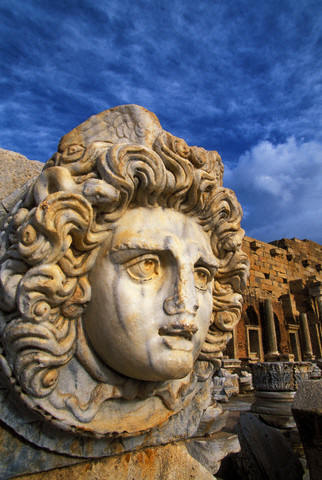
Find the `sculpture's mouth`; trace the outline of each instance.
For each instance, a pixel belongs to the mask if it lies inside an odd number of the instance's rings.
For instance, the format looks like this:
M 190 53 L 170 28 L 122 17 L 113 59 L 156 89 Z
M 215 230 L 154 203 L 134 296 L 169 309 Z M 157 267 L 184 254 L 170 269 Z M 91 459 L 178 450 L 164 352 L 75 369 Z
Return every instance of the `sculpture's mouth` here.
M 162 337 L 164 345 L 165 345 L 171 350 L 181 351 L 188 352 L 192 352 L 193 348 L 193 344 L 191 340 L 181 336 L 182 337 L 175 335 L 164 335 Z
M 159 335 L 162 336 L 167 336 L 182 337 L 188 340 L 191 340 L 194 334 L 198 331 L 198 327 L 193 325 L 184 323 L 180 323 L 180 324 L 165 326 L 160 328 L 159 331 Z

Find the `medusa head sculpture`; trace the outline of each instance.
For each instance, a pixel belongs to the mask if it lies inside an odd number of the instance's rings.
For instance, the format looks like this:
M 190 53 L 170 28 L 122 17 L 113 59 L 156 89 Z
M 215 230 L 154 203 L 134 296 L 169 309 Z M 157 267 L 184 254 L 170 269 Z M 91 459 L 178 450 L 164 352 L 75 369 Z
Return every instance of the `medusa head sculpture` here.
M 182 409 L 191 399 L 199 377 L 196 373 L 198 366 L 216 364 L 241 314 L 242 292 L 248 272 L 248 260 L 240 248 L 244 232 L 240 227 L 242 211 L 233 191 L 222 187 L 223 164 L 218 153 L 193 146 L 163 130 L 154 114 L 137 105 L 124 105 L 95 115 L 61 139 L 57 152 L 45 165 L 41 174 L 9 214 L 2 230 L 1 285 L 1 367 L 16 394 L 27 407 L 45 417 L 48 422 L 79 435 L 102 437 L 137 434 L 154 428 Z

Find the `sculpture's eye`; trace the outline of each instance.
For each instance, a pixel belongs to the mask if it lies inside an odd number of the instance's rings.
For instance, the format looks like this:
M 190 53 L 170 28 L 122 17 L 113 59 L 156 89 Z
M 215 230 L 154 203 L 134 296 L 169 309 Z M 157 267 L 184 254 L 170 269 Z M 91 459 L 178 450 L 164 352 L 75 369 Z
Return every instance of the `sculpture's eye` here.
M 68 155 L 72 155 L 76 153 L 81 152 L 84 150 L 84 147 L 80 145 L 75 144 L 68 146 L 67 153 Z
M 150 280 L 159 274 L 160 270 L 160 263 L 159 259 L 156 255 L 146 254 L 131 260 L 124 265 L 129 275 L 136 280 L 145 281 Z
M 201 290 L 207 290 L 209 282 L 212 280 L 212 275 L 210 271 L 206 268 L 202 266 L 196 266 L 194 270 L 194 279 L 196 288 L 200 289 Z

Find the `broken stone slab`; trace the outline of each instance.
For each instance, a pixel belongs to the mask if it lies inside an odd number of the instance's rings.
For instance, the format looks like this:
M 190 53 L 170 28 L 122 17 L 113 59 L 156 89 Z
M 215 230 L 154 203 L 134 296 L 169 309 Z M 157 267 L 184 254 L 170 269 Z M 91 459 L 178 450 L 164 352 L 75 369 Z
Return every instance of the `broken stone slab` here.
M 123 438 L 122 442 L 116 441 L 109 445 L 106 440 L 81 442 L 74 436 L 44 424 L 40 416 L 33 412 L 29 412 L 11 396 L 2 382 L 1 394 L 3 399 L 2 412 L 7 410 L 7 416 L 16 417 L 15 432 L 4 425 L 0 426 L 0 480 L 6 480 L 14 478 L 18 475 L 25 475 L 37 478 L 56 478 L 51 471 L 65 467 L 62 471 L 67 472 L 59 479 L 70 479 L 74 472 L 83 472 L 81 465 L 74 469 L 73 465 L 86 462 L 87 468 L 91 471 L 105 475 L 108 467 L 108 460 L 100 458 L 79 458 L 79 456 L 95 457 L 109 455 L 114 459 L 110 464 L 113 472 L 114 465 L 122 464 L 122 469 L 117 478 L 123 479 L 132 478 L 142 478 L 138 475 L 134 477 L 127 477 L 128 473 L 123 464 L 125 458 L 133 458 L 136 465 L 136 455 L 138 451 L 143 452 L 153 445 L 157 448 L 168 442 L 172 445 L 183 444 L 187 446 L 190 455 L 198 461 L 204 461 L 203 466 L 213 474 L 218 470 L 221 461 L 227 454 L 239 451 L 239 445 L 237 436 L 233 434 L 219 431 L 225 426 L 228 412 L 222 412 L 221 406 L 208 407 L 202 415 L 202 405 L 205 399 L 205 392 L 200 392 L 200 396 L 190 403 L 188 409 L 171 418 L 164 428 L 152 434 L 143 435 L 134 439 L 128 438 Z M 45 448 L 40 448 L 24 439 L 27 428 L 29 437 L 49 446 L 53 445 L 55 450 L 61 450 L 61 455 Z M 168 478 L 163 470 L 156 470 L 155 477 L 151 476 L 146 478 Z M 203 470 L 196 467 L 196 475 L 205 475 L 199 477 L 207 479 Z M 118 452 L 123 459 L 116 461 L 114 457 Z M 12 462 L 12 452 L 16 453 Z M 113 478 L 108 476 L 97 478 Z M 200 478 L 191 476 L 186 478 Z
M 45 163 L 33 160 L 30 160 L 26 157 L 18 153 L 0 148 L 0 163 L 1 167 L 0 186 L 0 199 L 3 199 L 8 196 L 13 192 L 23 186 L 29 180 L 39 175 Z
M 9 211 L 12 209 L 15 204 L 26 192 L 44 167 L 44 163 L 32 160 L 30 160 L 24 156 L 18 153 L 0 148 L 0 163 L 1 167 L 0 184 L 0 224 L 2 224 Z
M 194 439 L 173 443 L 166 448 L 163 446 L 141 449 L 135 452 L 128 452 L 124 454 L 96 460 L 90 459 L 83 459 L 59 454 L 35 447 L 18 436 L 4 425 L 0 426 L 0 440 L 2 455 L 2 460 L 0 464 L 0 479 L 5 480 L 16 478 L 18 473 L 19 478 L 42 479 L 46 476 L 46 480 L 59 478 L 60 480 L 78 478 L 86 474 L 86 478 L 113 478 L 117 479 L 140 478 L 162 479 L 185 478 L 180 476 L 187 473 L 187 478 L 214 479 L 209 474 L 208 470 L 213 474 L 218 471 L 222 459 L 228 454 L 239 452 L 240 448 L 237 436 L 227 432 L 218 432 L 203 438 Z M 178 477 L 172 477 L 162 463 L 169 461 L 171 464 L 179 453 L 181 465 L 184 461 L 184 468 L 179 475 L 177 466 L 173 470 Z M 146 475 L 145 463 L 151 459 L 149 476 Z M 14 450 L 15 454 L 15 463 L 11 459 L 11 455 Z M 139 459 L 144 462 L 140 471 Z M 9 460 L 4 462 L 4 455 Z M 37 473 L 26 473 L 32 471 Z
M 241 364 L 241 360 L 240 360 L 236 358 L 223 358 L 222 361 L 222 368 L 226 369 L 227 370 L 231 373 L 238 373 L 240 370 Z
M 0 443 L 1 447 L 0 462 L 0 476 L 1 480 L 5 480 L 13 478 L 19 475 L 27 474 L 31 472 L 38 472 L 74 465 L 87 460 L 59 454 L 47 450 L 36 447 L 25 440 L 0 422 Z
M 242 413 L 237 428 L 241 451 L 239 454 L 226 457 L 217 476 L 227 480 L 244 479 L 251 480 L 302 480 L 303 472 L 303 468 L 299 460 L 280 431 L 266 424 L 255 415 L 251 413 Z
M 36 161 L 30 160 L 24 156 L 18 153 L 0 148 L 0 163 L 1 167 L 0 184 L 0 225 L 2 225 L 8 213 L 27 191 L 40 173 L 44 166 L 44 163 Z
M 240 448 L 239 442 L 237 436 L 231 433 L 225 432 L 218 432 L 210 437 L 203 439 L 198 439 L 187 441 L 187 448 L 190 454 L 210 471 L 214 474 L 216 474 L 220 467 L 221 462 L 227 455 L 239 452 Z
M 315 363 L 313 363 L 313 368 L 310 374 L 310 379 L 315 380 L 320 379 L 322 375 L 322 372 L 318 365 Z
M 240 393 L 248 393 L 254 390 L 253 384 L 252 375 L 251 373 L 244 370 L 243 369 L 240 373 L 239 378 L 239 385 Z
M 139 451 L 107 458 L 94 462 L 87 462 L 72 466 L 55 469 L 45 473 L 40 473 L 32 475 L 24 475 L 19 477 L 19 480 L 62 480 L 77 480 L 81 479 L 92 480 L 174 480 L 182 479 L 199 480 L 214 480 L 213 475 L 194 458 L 189 453 L 183 441 L 179 443 L 144 449 Z
M 123 439 L 106 437 L 96 438 L 92 436 L 82 437 L 77 436 L 71 432 L 57 428 L 52 422 L 48 422 L 36 412 L 29 410 L 13 393 L 8 387 L 4 379 L 0 377 L 0 404 L 1 420 L 21 436 L 33 444 L 41 448 L 62 454 L 68 452 L 69 456 L 89 458 L 97 458 L 135 450 L 181 440 L 190 437 L 207 435 L 216 431 L 224 426 L 225 415 L 220 407 L 208 407 L 211 395 L 211 382 L 204 382 L 199 385 L 199 390 L 192 401 L 176 415 L 172 416 L 169 420 L 153 430 L 134 437 L 124 435 Z M 10 458 L 0 450 L 0 464 L 11 462 Z M 33 465 L 27 465 L 28 471 L 33 472 Z M 46 461 L 41 467 L 46 470 Z
M 213 392 L 213 397 L 216 401 L 226 403 L 224 402 L 228 402 L 231 397 L 235 395 L 238 395 L 239 391 L 239 379 L 238 374 L 232 373 L 224 368 L 221 368 L 218 372 L 213 378 L 214 391 Z
M 322 477 L 322 380 L 309 380 L 300 385 L 295 397 L 292 410 L 302 441 L 310 474 L 311 480 L 320 480 Z

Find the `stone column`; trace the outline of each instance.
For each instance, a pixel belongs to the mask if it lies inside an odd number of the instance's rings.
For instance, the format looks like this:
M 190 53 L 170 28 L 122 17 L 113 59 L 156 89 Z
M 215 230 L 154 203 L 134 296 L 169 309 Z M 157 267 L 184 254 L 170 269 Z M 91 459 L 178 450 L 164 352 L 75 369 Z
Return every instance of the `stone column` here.
M 317 282 L 315 283 L 309 287 L 309 293 L 313 299 L 316 303 L 318 319 L 322 324 L 322 282 Z
M 313 301 L 316 315 L 315 330 L 316 337 L 318 348 L 318 355 L 321 359 L 322 355 L 322 337 L 321 333 L 322 325 L 322 282 L 315 282 L 309 286 L 309 294 Z
M 300 322 L 303 341 L 303 356 L 304 360 L 310 360 L 314 359 L 310 334 L 308 322 L 307 315 L 306 313 L 301 313 L 300 316 Z
M 278 350 L 276 333 L 275 326 L 274 317 L 271 299 L 265 299 L 265 322 L 264 326 L 267 340 L 268 351 L 265 355 L 265 361 L 273 361 L 278 359 L 279 354 Z
M 319 319 L 322 324 L 322 295 L 321 295 L 317 298 L 317 302 L 319 314 Z
M 316 302 L 318 314 L 319 320 L 322 324 L 322 291 L 320 290 L 318 295 L 316 295 Z

